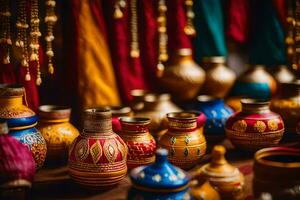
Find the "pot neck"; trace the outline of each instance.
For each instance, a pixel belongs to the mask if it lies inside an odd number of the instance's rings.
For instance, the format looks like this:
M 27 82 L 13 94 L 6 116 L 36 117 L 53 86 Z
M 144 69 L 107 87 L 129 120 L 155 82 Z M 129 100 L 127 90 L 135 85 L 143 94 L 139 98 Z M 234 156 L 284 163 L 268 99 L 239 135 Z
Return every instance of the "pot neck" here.
M 167 114 L 168 122 L 169 129 L 171 130 L 183 132 L 188 132 L 197 129 L 197 117 L 198 117 L 196 113 L 188 113 L 182 112 L 180 113 L 171 113 Z
M 14 96 L 12 97 L 0 97 L 0 103 L 2 106 L 11 105 L 17 106 L 18 105 L 23 105 L 23 99 L 22 97 L 24 96 Z
M 83 132 L 88 134 L 85 135 L 91 135 L 89 136 L 96 135 L 100 135 L 108 133 L 112 133 L 112 114 L 110 110 L 106 109 L 87 109 L 84 114 L 84 119 Z
M 197 100 L 200 105 L 209 106 L 211 106 L 219 104 L 224 104 L 224 100 L 223 99 L 215 98 L 210 96 L 204 95 L 200 95 L 202 96 L 198 96 Z
M 257 101 L 249 102 L 245 100 L 243 100 L 241 101 L 242 107 L 242 112 L 252 114 L 259 114 L 266 113 L 270 112 L 269 103 L 270 102 Z
M 129 133 L 145 133 L 149 132 L 149 128 L 150 120 L 149 120 L 146 122 L 130 122 L 122 121 L 122 117 L 120 121 L 121 122 L 122 130 L 122 132 Z

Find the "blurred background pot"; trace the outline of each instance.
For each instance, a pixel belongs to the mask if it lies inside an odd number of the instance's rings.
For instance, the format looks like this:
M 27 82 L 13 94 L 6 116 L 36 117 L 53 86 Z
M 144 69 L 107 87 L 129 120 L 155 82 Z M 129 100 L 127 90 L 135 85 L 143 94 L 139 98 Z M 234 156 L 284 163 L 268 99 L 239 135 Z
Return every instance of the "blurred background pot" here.
M 287 65 L 280 65 L 275 68 L 275 69 L 272 73 L 273 76 L 277 83 L 277 85 L 281 86 L 279 85 L 282 83 L 293 82 L 295 79 L 296 78 L 292 71 L 289 69 Z
M 283 121 L 279 115 L 275 113 L 270 111 L 269 106 L 269 102 L 252 99 L 241 99 L 242 107 L 242 111 L 236 113 L 227 120 L 226 125 L 226 132 L 227 136 L 233 144 L 236 147 L 244 150 L 253 151 L 263 148 L 277 145 L 282 138 L 284 131 L 284 125 Z
M 254 165 L 254 172 L 253 185 L 254 197 L 259 197 L 263 193 L 270 193 L 273 199 L 300 199 L 300 189 L 299 191 L 300 183 L 300 149 L 293 148 L 279 147 L 274 147 L 270 148 L 267 148 L 257 151 L 254 157 L 255 160 Z
M 56 161 L 59 162 L 61 161 L 66 162 L 69 149 L 69 147 L 75 138 L 79 135 L 79 131 L 69 122 L 71 113 L 71 109 L 67 107 L 62 106 L 50 105 L 43 105 L 39 107 L 39 115 L 40 119 L 37 127 L 41 133 L 45 140 L 47 144 L 47 160 L 54 162 Z
M 206 71 L 205 81 L 202 92 L 201 93 L 213 96 L 219 98 L 223 98 L 228 94 L 236 79 L 236 76 L 233 70 L 232 70 L 225 65 L 226 61 L 226 58 L 222 56 L 215 56 L 211 57 L 204 57 L 202 61 L 203 61 L 203 66 L 205 67 Z
M 121 132 L 121 128 L 120 117 L 134 116 L 133 115 L 133 113 L 130 107 L 114 106 L 116 107 L 110 107 L 112 114 L 112 127 L 114 132 L 118 134 Z
M 143 109 L 144 105 L 144 100 L 145 96 L 149 93 L 145 90 L 139 89 L 135 89 L 131 91 L 132 101 L 130 102 L 130 106 L 133 111 L 136 112 L 137 112 Z
M 209 181 L 204 181 L 206 182 L 198 183 L 196 186 L 192 187 L 191 191 L 190 192 L 194 199 L 197 200 L 221 200 L 221 198 L 219 194 L 211 185 Z

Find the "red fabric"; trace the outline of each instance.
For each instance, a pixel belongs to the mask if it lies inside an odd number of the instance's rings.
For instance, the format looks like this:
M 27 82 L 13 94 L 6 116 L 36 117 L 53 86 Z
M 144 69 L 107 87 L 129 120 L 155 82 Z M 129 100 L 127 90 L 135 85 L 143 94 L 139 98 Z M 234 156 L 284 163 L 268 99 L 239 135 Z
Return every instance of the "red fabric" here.
M 246 43 L 248 39 L 249 21 L 249 1 L 247 0 L 229 0 L 228 2 L 227 25 L 227 36 L 231 39 L 239 43 Z
M 31 153 L 27 147 L 12 137 L 7 134 L 0 135 L 0 184 L 6 183 L 10 181 L 22 179 L 29 180 L 27 181 L 32 182 L 34 177 L 35 171 L 35 162 L 33 158 Z
M 14 70 L 12 64 L 1 64 L 0 67 L 0 83 L 4 83 L 11 84 L 16 83 L 16 78 Z
M 171 1 L 166 1 L 168 10 L 167 10 L 168 38 L 168 45 L 169 51 L 171 54 L 182 48 L 192 48 L 191 40 L 190 40 L 189 36 L 185 35 L 184 28 L 186 24 L 186 14 L 185 9 L 184 0 L 173 0 Z
M 150 88 L 154 89 L 159 87 L 157 79 L 156 74 L 158 59 L 158 45 L 157 20 L 157 12 L 158 6 L 156 0 L 141 0 L 141 6 L 139 14 L 139 18 L 140 42 L 141 58 L 144 71 L 144 76 Z
M 131 39 L 130 28 L 130 21 L 131 17 L 129 12 L 130 10 L 130 3 L 131 2 L 127 1 L 127 9 L 122 9 L 124 16 L 120 19 L 114 19 L 114 10 L 115 0 L 108 1 L 103 1 L 103 5 L 106 18 L 106 23 L 108 30 L 109 40 L 109 44 L 111 52 L 112 60 L 115 72 L 117 78 L 120 95 L 124 103 L 127 103 L 132 100 L 132 96 L 130 94 L 131 90 L 136 89 L 146 89 L 148 88 L 146 84 L 140 58 L 130 58 L 130 43 Z M 137 6 L 137 13 L 140 9 L 140 5 Z
M 286 10 L 286 6 L 285 1 L 287 0 L 273 0 L 273 3 L 278 14 L 280 21 L 284 27 L 287 27 L 286 16 L 287 15 Z

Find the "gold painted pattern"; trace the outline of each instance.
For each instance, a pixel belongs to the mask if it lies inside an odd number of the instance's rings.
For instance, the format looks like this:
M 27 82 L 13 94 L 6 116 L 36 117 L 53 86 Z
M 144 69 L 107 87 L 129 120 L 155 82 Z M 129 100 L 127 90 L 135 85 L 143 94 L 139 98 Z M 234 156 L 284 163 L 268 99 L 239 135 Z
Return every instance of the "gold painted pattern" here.
M 239 120 L 237 121 L 233 124 L 232 129 L 239 132 L 245 132 L 247 128 L 247 122 L 246 124 L 245 120 Z
M 118 153 L 118 149 L 117 145 L 114 140 L 108 140 L 106 141 L 105 142 L 103 147 L 104 151 L 104 154 L 109 162 L 111 163 L 114 162 L 117 157 Z
M 265 131 L 266 127 L 266 124 L 262 121 L 258 121 L 253 125 L 255 126 L 253 126 L 255 130 L 261 133 Z
M 82 140 L 78 142 L 75 148 L 75 155 L 76 159 L 82 161 L 86 159 L 89 153 L 88 152 L 89 147 L 88 140 L 84 139 L 82 139 Z
M 273 120 L 270 120 L 267 122 L 269 130 L 274 131 L 278 129 L 278 125 L 277 121 Z
M 96 164 L 100 159 L 102 155 L 102 148 L 99 141 L 96 142 L 92 145 L 90 149 L 90 153 L 92 157 L 94 163 Z

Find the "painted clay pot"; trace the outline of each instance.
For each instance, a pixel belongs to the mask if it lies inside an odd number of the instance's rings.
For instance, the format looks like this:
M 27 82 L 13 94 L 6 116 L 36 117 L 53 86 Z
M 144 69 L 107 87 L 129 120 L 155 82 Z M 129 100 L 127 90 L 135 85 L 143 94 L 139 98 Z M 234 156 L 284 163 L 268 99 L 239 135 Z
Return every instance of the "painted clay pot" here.
M 209 181 L 205 181 L 205 182 L 201 184 L 197 184 L 196 186 L 192 187 L 191 191 L 190 192 L 194 199 L 197 200 L 221 200 L 221 198 L 219 194 L 212 186 Z
M 277 114 L 270 111 L 269 106 L 269 102 L 251 99 L 241 99 L 242 107 L 242 111 L 236 113 L 227 120 L 225 129 L 227 136 L 233 144 L 236 147 L 244 150 L 253 151 L 263 148 L 277 145 L 283 136 L 284 130 L 284 124 L 282 118 Z
M 121 132 L 121 124 L 119 118 L 121 117 L 132 116 L 133 114 L 133 113 L 130 107 L 114 106 L 116 107 L 110 107 L 112 114 L 112 127 L 114 132 L 118 134 Z
M 130 105 L 131 109 L 135 112 L 137 112 L 143 109 L 144 107 L 144 100 L 145 96 L 149 93 L 145 90 L 139 89 L 135 89 L 131 91 L 132 101 L 131 100 Z
M 192 49 L 179 49 L 176 55 L 170 65 L 166 66 L 162 75 L 161 80 L 162 85 L 170 92 L 175 99 L 182 101 L 186 101 L 194 98 L 198 93 L 204 82 L 205 78 L 205 73 L 203 69 L 193 60 L 192 55 Z
M 126 176 L 127 168 L 126 162 L 127 158 L 127 147 L 123 140 L 117 134 L 112 131 L 112 115 L 110 109 L 87 109 L 84 113 L 84 121 L 83 130 L 77 138 L 75 139 L 70 148 L 69 157 L 69 173 L 72 179 L 77 183 L 88 188 L 105 189 L 112 187 L 118 183 Z
M 254 172 L 253 185 L 254 197 L 259 197 L 263 193 L 268 193 L 272 195 L 273 199 L 300 199 L 300 189 L 299 191 L 300 183 L 300 150 L 297 148 L 275 147 L 270 147 L 272 148 L 267 148 L 257 151 L 254 157 L 255 162 L 253 168 Z
M 232 109 L 225 105 L 224 100 L 205 95 L 202 95 L 198 96 L 197 101 L 194 105 L 195 110 L 203 112 L 207 119 L 206 120 L 204 127 L 204 133 L 207 140 L 209 142 L 215 143 L 216 142 L 221 142 L 224 138 L 225 140 L 225 125 L 226 121 L 233 113 Z
M 275 112 L 281 115 L 285 123 L 286 134 L 285 135 L 286 138 L 294 138 L 295 134 L 295 129 L 297 125 L 297 124 L 300 120 L 300 81 L 296 81 L 294 82 L 281 84 L 281 91 L 278 97 L 273 99 L 271 102 L 270 109 Z
M 219 98 L 223 98 L 228 94 L 234 83 L 236 79 L 236 76 L 233 70 L 232 70 L 225 65 L 226 61 L 225 57 L 219 56 L 215 56 L 217 57 L 204 57 L 203 60 L 203 66 L 207 69 L 206 72 L 205 82 L 203 88 L 202 93 L 205 94 L 213 96 Z
M 227 97 L 225 100 L 225 104 L 231 108 L 234 112 L 238 112 L 241 111 L 242 107 L 241 108 L 241 104 L 240 102 L 243 97 L 241 96 L 236 96 L 232 97 Z
M 23 104 L 23 95 L 25 94 L 25 90 L 22 86 L 16 85 L 10 85 L 2 84 L 0 87 L 0 120 L 8 121 L 7 122 L 10 131 L 9 134 L 27 146 L 31 151 L 35 161 L 37 170 L 43 166 L 46 156 L 47 148 L 46 143 L 44 139 L 40 133 L 35 127 L 37 123 L 37 117 L 33 111 L 29 108 Z
M 212 154 L 212 158 L 211 162 L 205 165 L 198 170 L 198 174 L 196 177 L 200 182 L 204 180 L 208 180 L 213 187 L 218 191 L 220 195 L 222 200 L 227 200 L 231 199 L 240 200 L 244 199 L 244 177 L 242 173 L 235 167 L 229 164 L 225 158 L 225 154 L 226 150 L 222 145 L 216 145 L 213 149 Z
M 295 76 L 292 71 L 291 72 L 287 65 L 280 65 L 276 67 L 272 74 L 274 78 L 277 82 L 279 84 L 283 83 L 292 82 L 295 80 Z
M 40 119 L 37 128 L 41 133 L 45 140 L 47 144 L 47 160 L 52 162 L 53 161 L 67 161 L 68 151 L 69 151 L 69 147 L 75 138 L 79 135 L 79 131 L 69 122 L 71 113 L 71 109 L 67 107 L 62 106 L 50 105 L 44 105 L 39 107 L 39 115 Z
M 166 114 L 170 112 L 177 112 L 182 110 L 174 104 L 171 100 L 171 96 L 168 94 L 163 94 L 157 95 L 153 94 L 149 94 L 145 96 L 144 103 L 144 108 L 138 112 L 137 111 L 135 117 L 145 117 L 150 118 L 151 122 L 149 128 L 151 133 L 155 135 L 154 136 L 157 140 L 158 132 L 160 131 L 167 128 L 167 123 Z
M 176 167 L 169 163 L 167 158 L 168 152 L 166 149 L 158 149 L 156 152 L 156 159 L 155 163 L 147 166 L 143 166 L 133 169 L 130 174 L 130 178 L 133 185 L 133 187 L 129 192 L 128 199 L 133 200 L 137 200 L 141 199 L 150 200 L 154 199 L 167 200 L 171 199 L 173 200 L 192 199 L 188 191 L 189 189 L 189 176 L 182 170 Z
M 266 71 L 264 66 L 262 65 L 253 65 L 243 74 L 241 76 L 237 81 L 231 92 L 231 96 L 243 96 L 247 98 L 262 99 L 266 100 L 270 99 L 273 94 L 275 94 L 276 90 L 276 82 L 274 78 Z
M 151 164 L 155 161 L 155 157 L 156 143 L 153 137 L 149 132 L 148 127 L 150 123 L 150 119 L 148 118 L 127 117 L 123 117 L 119 120 L 121 121 L 122 130 L 119 134 L 126 144 L 128 148 L 127 165 L 129 169 L 131 169 L 139 166 Z
M 168 123 L 168 131 L 162 136 L 158 142 L 160 147 L 168 149 L 170 153 L 169 154 L 168 158 L 171 163 L 183 169 L 189 169 L 195 166 L 205 154 L 206 150 L 206 141 L 203 133 L 199 130 L 197 126 L 197 122 L 198 114 L 193 112 L 177 112 L 173 113 L 167 113 Z

